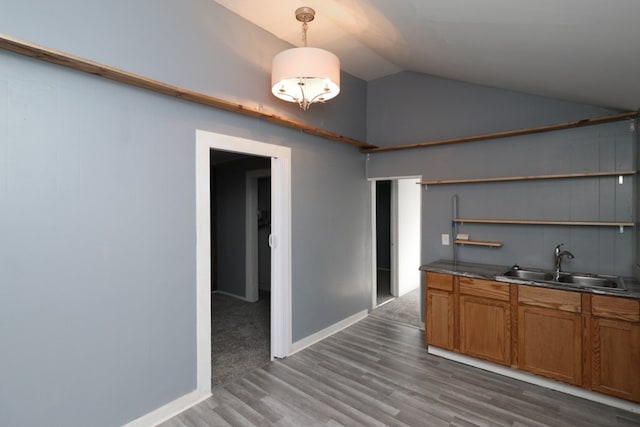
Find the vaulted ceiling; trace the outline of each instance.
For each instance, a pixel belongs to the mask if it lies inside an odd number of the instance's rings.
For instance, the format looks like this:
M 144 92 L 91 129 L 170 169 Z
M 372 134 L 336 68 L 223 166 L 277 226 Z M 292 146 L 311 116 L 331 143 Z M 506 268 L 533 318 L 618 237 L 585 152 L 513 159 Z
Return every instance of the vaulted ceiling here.
M 316 19 L 309 24 L 308 45 L 333 51 L 340 58 L 342 69 L 357 77 L 368 81 L 402 71 L 412 71 L 479 84 L 624 110 L 640 109 L 640 0 L 632 0 L 309 0 L 213 0 L 292 45 L 302 46 L 301 27 L 293 14 L 298 7 L 309 6 L 316 10 Z

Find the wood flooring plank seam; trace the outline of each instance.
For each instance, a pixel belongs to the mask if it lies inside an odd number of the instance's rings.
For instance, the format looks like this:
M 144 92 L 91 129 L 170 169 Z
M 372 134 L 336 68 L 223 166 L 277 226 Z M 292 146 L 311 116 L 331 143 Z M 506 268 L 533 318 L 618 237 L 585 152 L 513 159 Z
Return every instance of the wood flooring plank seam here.
M 213 390 L 212 397 L 166 422 L 161 427 L 192 427 L 236 425 L 241 426 L 330 426 L 376 426 L 452 426 L 575 427 L 609 427 L 640 426 L 640 415 L 502 376 L 431 355 L 424 345 L 422 331 L 370 316 L 330 337 L 311 346 L 288 358 L 270 363 Z

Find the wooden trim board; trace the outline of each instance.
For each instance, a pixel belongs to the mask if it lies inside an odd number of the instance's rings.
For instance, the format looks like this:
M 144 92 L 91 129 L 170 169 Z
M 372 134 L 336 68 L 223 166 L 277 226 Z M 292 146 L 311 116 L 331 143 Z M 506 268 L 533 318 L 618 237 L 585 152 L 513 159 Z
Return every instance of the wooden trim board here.
M 0 48 L 47 62 L 52 63 L 126 84 L 203 105 L 240 114 L 245 116 L 263 119 L 274 124 L 294 129 L 306 133 L 343 143 L 355 146 L 362 149 L 375 148 L 376 146 L 326 130 L 311 126 L 302 122 L 290 119 L 264 111 L 168 84 L 70 54 L 45 47 L 0 33 Z
M 452 220 L 457 223 L 471 223 L 494 224 L 509 224 L 532 225 L 562 225 L 585 226 L 612 226 L 633 227 L 635 222 L 618 221 L 620 222 L 612 221 L 566 221 L 544 220 L 525 220 L 503 219 L 487 219 L 465 218 L 456 218 Z
M 502 182 L 517 181 L 534 180 L 557 179 L 583 178 L 594 177 L 624 176 L 625 175 L 635 175 L 637 171 L 633 171 L 605 172 L 595 172 L 575 173 L 540 175 L 518 176 L 500 177 L 480 178 L 433 180 L 421 181 L 416 184 L 425 185 L 439 185 L 450 184 L 473 183 L 481 183 Z
M 488 241 L 466 240 L 460 239 L 458 239 L 454 241 L 454 243 L 462 245 L 484 246 L 489 247 L 503 247 L 503 242 Z
M 392 146 L 380 147 L 333 132 L 315 127 L 296 120 L 290 119 L 258 109 L 171 85 L 67 53 L 49 48 L 0 33 L 0 48 L 23 55 L 123 83 L 199 104 L 256 118 L 260 118 L 277 125 L 294 129 L 302 132 L 358 147 L 364 153 L 370 153 L 429 147 L 440 145 L 487 140 L 595 125 L 635 118 L 640 114 L 636 111 L 632 111 L 611 115 L 557 124 L 471 136 Z
M 578 120 L 570 122 L 506 131 L 492 133 L 479 135 L 455 138 L 401 145 L 389 146 L 366 149 L 361 150 L 366 153 L 372 153 L 410 149 L 469 142 L 518 136 L 566 129 L 589 126 L 636 118 L 639 114 L 636 110 L 622 113 L 594 118 Z

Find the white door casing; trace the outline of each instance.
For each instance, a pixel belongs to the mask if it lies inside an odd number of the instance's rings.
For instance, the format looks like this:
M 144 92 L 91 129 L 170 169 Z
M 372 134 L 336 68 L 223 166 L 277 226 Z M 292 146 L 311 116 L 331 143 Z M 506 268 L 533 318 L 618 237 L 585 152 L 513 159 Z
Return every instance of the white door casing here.
M 201 392 L 211 392 L 211 306 L 210 302 L 211 282 L 210 195 L 210 150 L 214 149 L 267 157 L 272 158 L 272 232 L 274 244 L 271 249 L 272 263 L 271 280 L 272 284 L 271 307 L 271 357 L 285 357 L 289 354 L 292 342 L 291 321 L 291 148 L 202 130 L 196 130 L 196 252 L 197 290 L 196 294 L 197 380 L 197 390 Z

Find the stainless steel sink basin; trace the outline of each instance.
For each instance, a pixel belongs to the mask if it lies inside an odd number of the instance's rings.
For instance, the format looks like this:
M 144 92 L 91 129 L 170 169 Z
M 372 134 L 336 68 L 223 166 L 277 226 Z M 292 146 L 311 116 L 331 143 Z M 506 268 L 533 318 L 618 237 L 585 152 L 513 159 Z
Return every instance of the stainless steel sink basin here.
M 551 281 L 553 278 L 553 273 L 547 272 L 540 270 L 533 270 L 523 269 L 517 268 L 519 269 L 511 269 L 503 274 L 504 276 L 511 277 L 528 280 Z
M 584 273 L 574 273 L 562 272 L 557 278 L 554 273 L 550 271 L 531 269 L 523 269 L 515 265 L 501 276 L 508 278 L 527 280 L 537 282 L 541 282 L 554 283 L 584 288 L 618 290 L 627 290 L 622 278 L 617 276 L 599 275 Z
M 561 274 L 557 281 L 561 283 L 573 284 L 579 286 L 594 288 L 626 289 L 623 282 L 620 278 L 612 276 L 600 276 L 576 274 Z

